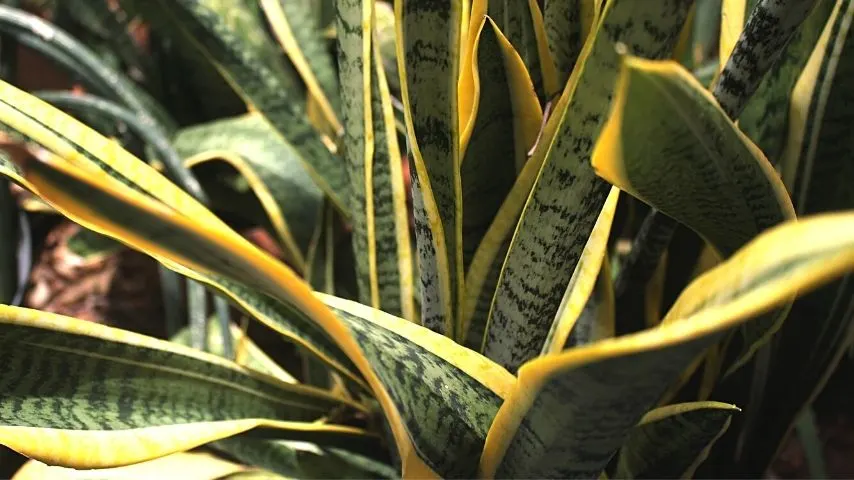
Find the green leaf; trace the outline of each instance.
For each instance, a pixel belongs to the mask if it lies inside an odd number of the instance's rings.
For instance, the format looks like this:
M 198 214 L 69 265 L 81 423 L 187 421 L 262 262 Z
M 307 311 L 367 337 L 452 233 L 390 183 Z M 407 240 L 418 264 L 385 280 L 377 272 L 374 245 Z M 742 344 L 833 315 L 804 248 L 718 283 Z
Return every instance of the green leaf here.
M 2 381 L 3 400 L 0 405 L 0 442 L 30 457 L 48 463 L 80 468 L 93 468 L 125 465 L 158 457 L 261 426 L 288 430 L 299 425 L 292 422 L 312 421 L 338 405 L 358 406 L 319 390 L 284 383 L 267 376 L 255 373 L 220 358 L 149 337 L 66 317 L 22 308 L 3 306 L 0 310 L 0 340 L 9 356 L 7 363 L 11 368 Z M 356 429 L 337 427 L 342 435 L 361 435 Z
M 660 0 L 653 9 L 645 3 L 628 0 L 617 0 L 608 2 L 580 58 L 577 71 L 556 104 L 530 161 L 542 162 L 542 167 L 513 238 L 493 301 L 484 349 L 485 355 L 512 370 L 539 353 L 558 308 L 563 294 L 608 192 L 608 185 L 597 178 L 589 162 L 593 144 L 605 119 L 618 70 L 618 56 L 614 44 L 621 42 L 638 55 L 660 58 L 670 55 L 690 6 L 690 0 Z
M 460 69 L 460 35 L 463 18 L 460 2 L 441 2 L 425 3 L 419 0 L 400 0 L 395 6 L 402 98 L 405 108 L 407 128 L 411 145 L 411 169 L 415 226 L 421 282 L 422 309 L 421 320 L 424 326 L 457 339 L 457 306 L 463 291 L 462 226 L 462 191 L 460 175 L 460 127 L 457 92 Z
M 547 35 L 543 25 L 543 16 L 536 1 L 514 0 L 495 0 L 488 3 L 487 13 L 497 25 L 498 29 L 509 41 L 520 56 L 531 78 L 538 99 L 543 103 L 552 95 L 560 91 L 550 53 L 546 47 L 547 58 L 542 58 L 538 46 L 538 35 L 543 37 L 542 41 L 544 45 L 547 41 Z M 547 79 L 543 72 L 550 67 L 555 78 Z M 550 66 L 543 67 L 543 62 Z M 536 17 L 540 22 L 535 22 Z
M 759 0 L 751 12 L 741 34 L 718 77 L 712 90 L 724 111 L 732 118 L 737 118 L 767 72 L 815 4 L 817 0 Z
M 222 451 L 249 465 L 257 466 L 290 478 L 312 479 L 336 478 L 341 479 L 398 478 L 397 472 L 389 466 L 375 460 L 345 450 L 325 448 L 321 445 L 305 442 L 279 441 L 236 436 L 213 443 L 211 447 Z
M 528 362 L 519 371 L 517 383 L 506 399 L 490 428 L 481 462 L 481 475 L 490 478 L 555 478 L 594 477 L 601 471 L 645 412 L 652 407 L 662 394 L 700 354 L 735 328 L 787 302 L 796 292 L 806 292 L 850 272 L 854 265 L 854 213 L 801 218 L 766 231 L 723 263 L 695 281 L 687 288 L 659 326 L 639 333 L 599 342 Z
M 589 343 L 598 337 L 607 335 L 608 326 L 600 324 L 598 315 L 582 315 L 587 308 L 596 309 L 595 303 L 605 299 L 593 297 L 594 288 L 601 278 L 600 273 L 607 254 L 608 241 L 617 207 L 620 189 L 612 187 L 608 197 L 600 213 L 567 287 L 560 307 L 545 341 L 542 354 L 556 353 L 581 343 Z M 600 295 L 607 292 L 610 278 L 604 277 L 605 291 L 600 287 Z M 613 296 L 610 309 L 613 314 Z M 602 305 L 607 311 L 608 305 Z
M 693 478 L 693 472 L 699 464 L 703 462 L 717 439 L 725 433 L 730 423 L 731 416 L 740 410 L 732 405 L 716 402 L 692 402 L 665 406 L 655 409 L 644 416 L 639 425 L 633 428 L 619 454 L 615 478 Z
M 305 83 L 311 99 L 317 102 L 326 121 L 329 125 L 332 134 L 337 135 L 342 128 L 335 113 L 340 107 L 338 76 L 332 55 L 325 44 L 320 31 L 310 12 L 307 2 L 286 0 L 261 0 L 260 4 L 280 44 Z M 338 31 L 339 36 L 344 32 Z
M 342 351 L 363 376 L 379 402 L 388 421 L 402 461 L 404 476 L 440 475 L 445 476 L 471 476 L 475 468 L 474 463 L 492 414 L 513 382 L 513 377 L 498 365 L 440 335 L 411 323 L 359 304 L 346 302 L 333 305 L 339 311 L 356 312 L 339 319 L 311 293 L 309 287 L 284 266 L 271 259 L 234 232 L 225 228 L 212 228 L 124 185 L 104 174 L 60 160 L 44 150 L 35 150 L 36 158 L 28 160 L 21 154 L 17 160 L 27 165 L 25 184 L 67 216 L 87 227 L 105 233 L 149 254 L 180 273 L 222 289 L 250 313 L 265 298 L 288 322 L 281 325 L 269 316 L 258 316 L 266 325 L 283 334 L 298 328 L 317 333 Z M 438 457 L 428 453 L 452 449 L 475 452 L 461 458 L 448 456 Z M 483 404 L 476 407 L 457 403 L 461 391 Z M 449 378 L 471 389 L 440 387 Z M 154 171 L 137 159 L 136 167 L 140 173 L 151 175 Z M 341 369 L 355 384 L 364 384 L 351 370 Z M 423 366 L 438 365 L 427 376 Z M 450 419 L 452 414 L 462 417 L 449 422 L 433 420 Z M 423 395 L 417 404 L 411 401 L 416 393 Z M 247 285 L 253 288 L 253 295 L 246 295 Z
M 348 326 L 376 371 L 400 413 L 418 454 L 427 465 L 443 478 L 473 478 L 477 468 L 477 463 L 487 431 L 502 401 L 504 390 L 511 387 L 514 379 L 506 371 L 483 357 L 454 343 L 450 340 L 411 323 L 393 320 L 380 312 L 357 303 L 326 296 L 320 296 Z
M 603 178 L 694 230 L 723 256 L 728 256 L 764 230 L 795 216 L 791 201 L 774 169 L 763 155 L 733 124 L 707 91 L 683 68 L 674 62 L 650 62 L 627 57 L 612 112 L 594 151 L 593 166 Z M 787 312 L 786 308 L 768 315 L 765 321 L 752 323 L 742 334 L 742 342 L 736 345 L 741 351 L 727 368 L 728 373 L 742 365 L 779 327 Z M 650 117 L 649 108 L 654 105 L 660 116 Z
M 235 361 L 242 366 L 275 378 L 285 383 L 296 384 L 297 380 L 268 356 L 236 325 L 230 324 L 232 351 L 242 352 Z M 215 355 L 222 356 L 226 350 L 220 323 L 215 321 L 207 321 L 207 341 L 208 351 Z M 185 327 L 172 337 L 170 341 L 186 346 L 190 346 L 190 328 Z
M 773 164 L 779 163 L 784 146 L 787 140 L 789 120 L 789 106 L 795 85 L 827 23 L 836 2 L 832 0 L 818 0 L 814 8 L 792 36 L 780 59 L 761 81 L 755 93 L 750 99 L 738 118 L 739 128 L 756 143 Z
M 353 244 L 360 302 L 414 321 L 416 317 L 413 300 L 412 257 L 401 156 L 388 87 L 378 46 L 374 44 L 372 23 L 363 19 L 373 17 L 373 3 L 360 0 L 338 0 L 338 55 L 343 97 L 342 109 L 345 128 L 343 148 L 350 178 Z
M 256 25 L 255 19 L 245 17 L 250 13 L 235 8 L 228 10 L 228 15 L 220 14 L 209 5 L 192 0 L 166 1 L 157 0 L 153 2 L 146 1 L 143 13 L 156 26 L 165 22 L 171 32 L 180 32 L 182 40 L 193 46 L 212 63 L 251 108 L 263 114 L 276 131 L 297 149 L 304 166 L 316 183 L 335 203 L 342 212 L 347 213 L 343 200 L 348 189 L 344 167 L 327 146 L 320 135 L 307 121 L 304 109 L 299 99 L 295 97 L 293 86 L 288 84 L 287 76 L 273 66 L 270 58 L 280 54 Z
M 582 49 L 585 38 L 582 33 L 582 8 L 581 4 L 590 0 L 546 0 L 544 6 L 543 13 L 546 35 L 551 56 L 554 61 L 558 77 L 557 81 L 560 86 L 565 86 Z
M 183 129 L 174 138 L 175 149 L 186 159 L 188 166 L 196 168 L 201 165 L 219 161 L 226 163 L 238 171 L 248 184 L 262 205 L 281 243 L 298 270 L 305 270 L 305 257 L 316 220 L 322 207 L 323 193 L 314 183 L 299 160 L 299 154 L 294 147 L 277 134 L 264 117 L 257 113 L 251 113 L 244 116 L 220 120 Z
M 484 17 L 477 31 L 472 33 L 478 36 L 472 56 L 474 98 L 471 118 L 463 133 L 464 156 L 461 171 L 463 202 L 463 261 L 467 271 L 477 249 L 516 180 L 517 174 L 525 164 L 528 152 L 536 140 L 542 121 L 542 112 L 533 91 L 531 81 L 521 59 L 490 18 Z
M 851 183 L 854 173 L 850 167 L 852 153 L 845 140 L 848 134 L 840 123 L 850 122 L 851 112 L 844 106 L 849 103 L 854 35 L 851 25 L 854 14 L 854 1 L 837 2 L 827 26 L 798 82 L 793 98 L 790 134 L 784 158 L 800 166 L 787 181 L 794 193 L 798 214 L 805 215 L 854 208 Z M 758 408 L 763 414 L 755 426 L 748 461 L 753 472 L 766 467 L 780 447 L 780 441 L 791 428 L 798 415 L 819 393 L 854 339 L 854 325 L 851 321 L 852 297 L 854 293 L 854 284 L 850 275 L 795 300 L 784 326 L 774 340 L 773 362 L 767 378 L 766 399 Z

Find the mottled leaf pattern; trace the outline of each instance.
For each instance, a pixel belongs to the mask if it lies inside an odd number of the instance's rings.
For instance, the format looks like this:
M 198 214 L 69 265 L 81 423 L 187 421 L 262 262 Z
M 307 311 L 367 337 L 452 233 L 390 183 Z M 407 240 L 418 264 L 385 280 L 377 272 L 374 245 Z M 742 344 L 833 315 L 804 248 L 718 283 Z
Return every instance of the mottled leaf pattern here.
M 412 261 L 401 159 L 391 106 L 391 101 L 378 48 L 374 43 L 370 19 L 373 15 L 371 2 L 341 0 L 338 4 L 338 58 L 343 96 L 343 116 L 345 124 L 344 151 L 350 177 L 351 189 L 350 207 L 353 212 L 353 242 L 360 302 L 411 320 L 415 319 L 413 298 Z
M 457 306 L 463 287 L 462 242 L 462 200 L 460 176 L 460 134 L 458 113 L 457 84 L 459 76 L 461 23 L 463 19 L 460 2 L 425 2 L 417 0 L 401 0 L 395 4 L 399 64 L 403 100 L 412 153 L 412 182 L 417 245 L 421 275 L 422 324 L 455 339 Z
M 739 409 L 732 405 L 715 402 L 693 402 L 666 406 L 655 409 L 644 416 L 639 425 L 633 428 L 619 454 L 615 478 L 691 478 L 696 467 L 703 461 L 716 440 L 726 432 L 731 418 Z
M 328 303 L 351 330 L 397 406 L 407 430 L 415 445 L 418 453 L 427 464 L 444 478 L 472 478 L 477 470 L 477 461 L 489 426 L 502 401 L 503 391 L 497 392 L 483 382 L 509 387 L 511 377 L 501 368 L 475 353 L 457 346 L 448 340 L 447 345 L 455 348 L 446 350 L 428 349 L 414 342 L 415 338 L 401 335 L 399 331 L 384 328 L 362 312 L 370 312 L 360 305 L 351 303 L 348 309 L 346 303 L 339 300 Z M 412 324 L 412 332 L 422 338 L 436 335 Z M 462 361 L 477 368 L 480 378 L 471 375 L 475 372 L 461 370 Z
M 316 220 L 322 207 L 323 193 L 315 184 L 304 168 L 294 147 L 282 139 L 264 117 L 256 112 L 244 116 L 219 120 L 210 123 L 183 129 L 174 138 L 175 149 L 187 160 L 190 167 L 212 162 L 221 161 L 227 163 L 237 170 L 250 186 L 264 208 L 281 244 L 285 247 L 296 265 L 305 269 L 305 257 Z
M 332 153 L 319 134 L 307 121 L 304 109 L 298 98 L 294 98 L 291 88 L 280 73 L 270 65 L 264 52 L 256 50 L 229 21 L 230 17 L 221 15 L 207 5 L 193 0 L 167 1 L 156 0 L 152 2 L 146 2 L 145 12 L 155 26 L 167 22 L 171 29 L 180 33 L 217 67 L 219 71 L 248 104 L 265 116 L 274 129 L 296 148 L 306 169 L 315 181 L 346 215 L 347 210 L 343 200 L 347 195 L 348 187 L 344 166 Z
M 637 422 L 700 353 L 737 327 L 786 302 L 795 292 L 806 292 L 851 271 L 854 263 L 854 214 L 833 214 L 790 222 L 766 231 L 722 264 L 696 280 L 687 288 L 659 326 L 643 332 L 597 343 L 528 362 L 520 369 L 516 386 L 509 394 L 490 428 L 481 462 L 481 474 L 490 478 L 526 477 L 588 478 L 597 476 Z
M 836 2 L 832 0 L 817 0 L 814 8 L 793 35 L 778 61 L 762 80 L 738 118 L 739 127 L 765 154 L 772 163 L 778 164 L 788 134 L 789 106 L 794 87 L 824 28 Z
M 760 0 L 751 11 L 743 30 L 717 79 L 713 88 L 714 95 L 725 112 L 732 118 L 737 118 L 747 102 L 754 92 L 765 74 L 779 55 L 817 0 Z
M 607 253 L 608 241 L 617 206 L 620 190 L 613 186 L 594 226 L 574 272 L 567 287 L 557 315 L 546 338 L 542 352 L 543 355 L 559 352 L 567 347 L 572 332 L 577 329 L 591 331 L 597 327 L 589 324 L 578 325 L 581 314 L 590 301 Z M 594 315 L 585 319 L 589 322 L 597 320 Z M 580 338 L 590 338 L 592 334 L 582 334 Z
M 156 339 L 87 322 L 33 310 L 4 306 L 0 310 L 0 341 L 9 355 L 8 364 L 16 373 L 2 378 L 3 400 L 0 405 L 0 442 L 38 460 L 81 468 L 122 465 L 153 458 L 265 424 L 261 419 L 291 421 L 312 421 L 343 401 L 322 391 L 284 383 L 238 366 L 220 358 Z M 162 427 L 162 435 L 153 427 Z M 55 429 L 52 435 L 43 429 Z
M 662 0 L 654 10 L 639 2 L 620 0 L 607 3 L 592 38 L 587 44 L 579 62 L 577 76 L 568 84 L 556 106 L 533 156 L 543 158 L 543 166 L 513 239 L 494 298 L 489 320 L 484 354 L 513 371 L 540 351 L 567 284 L 608 192 L 608 186 L 596 177 L 589 163 L 592 147 L 607 113 L 618 68 L 617 42 L 621 42 L 634 54 L 656 58 L 669 56 L 692 2 L 685 0 Z
M 547 35 L 550 52 L 556 67 L 558 78 L 558 83 L 562 88 L 566 83 L 575 65 L 582 48 L 584 40 L 582 33 L 581 3 L 591 0 L 546 0 L 543 11 L 545 30 Z

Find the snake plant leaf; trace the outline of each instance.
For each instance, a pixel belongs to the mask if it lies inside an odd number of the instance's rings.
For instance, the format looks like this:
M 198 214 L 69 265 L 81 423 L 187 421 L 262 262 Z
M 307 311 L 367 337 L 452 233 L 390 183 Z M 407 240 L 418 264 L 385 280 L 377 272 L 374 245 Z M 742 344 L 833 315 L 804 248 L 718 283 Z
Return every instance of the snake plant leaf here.
M 240 282 L 213 272 L 192 270 L 170 261 L 155 249 L 147 251 L 171 269 L 224 292 L 242 308 L 263 323 L 324 361 L 358 384 L 362 380 L 353 374 L 355 367 L 327 335 L 290 304 L 277 301 Z M 71 119 L 30 97 L 30 102 L 20 103 L 28 113 L 43 112 L 47 118 L 61 117 L 51 124 L 66 134 L 86 144 L 97 153 L 98 158 L 109 158 L 108 163 L 140 183 L 134 183 L 125 177 L 119 177 L 137 188 L 146 187 L 163 201 L 157 208 L 167 208 L 174 213 L 184 214 L 184 220 L 207 229 L 209 235 L 215 232 L 216 237 L 244 247 L 249 246 L 248 242 L 227 227 L 219 219 L 174 185 L 165 180 L 160 174 L 116 145 Z M 62 139 L 6 104 L 0 104 L 0 114 L 2 121 L 38 137 L 42 146 L 51 147 L 74 161 L 78 167 L 91 172 L 85 175 L 93 178 L 101 176 L 100 183 L 119 182 L 100 170 Z M 90 218 L 88 213 L 84 213 L 84 218 L 74 217 L 77 221 L 100 233 L 106 233 L 97 224 L 98 220 Z M 32 191 L 33 185 L 14 171 L 10 171 L 11 178 Z M 17 148 L 21 161 L 31 153 Z M 196 247 L 185 243 L 185 252 Z M 126 204 L 119 202 L 118 211 L 124 209 Z M 129 190 L 135 195 L 144 195 L 134 190 Z M 133 223 L 133 219 L 124 218 L 125 222 Z M 15 99 L 26 99 L 25 93 Z M 108 201 L 113 197 L 101 195 Z M 15 146 L 6 145 L 7 151 Z M 117 185 L 125 188 L 124 182 Z M 134 228 L 146 227 L 137 224 Z
M 358 303 L 321 295 L 321 299 L 348 325 L 364 351 L 401 413 L 405 425 L 422 459 L 437 473 L 446 478 L 473 478 L 477 468 L 477 462 L 488 428 L 502 401 L 504 393 L 513 385 L 513 377 L 502 368 L 471 350 L 461 347 L 450 340 L 414 324 L 393 318 Z
M 803 218 L 767 230 L 723 263 L 696 280 L 687 288 L 659 326 L 642 332 L 599 342 L 528 362 L 519 371 L 517 383 L 505 400 L 490 429 L 481 460 L 481 475 L 487 478 L 530 477 L 594 477 L 602 470 L 631 430 L 671 383 L 706 349 L 736 327 L 784 304 L 797 292 L 804 293 L 850 272 L 854 264 L 854 213 L 840 213 Z
M 482 239 L 470 263 L 466 276 L 465 296 L 463 301 L 461 321 L 466 345 L 474 349 L 481 349 L 484 342 L 488 317 L 493 297 L 518 219 L 542 165 L 542 158 L 534 156 L 527 161 Z
M 331 294 L 335 294 L 335 284 L 334 271 L 335 259 L 334 238 L 335 234 L 334 225 L 334 210 L 328 201 L 317 223 L 308 252 L 307 259 L 308 266 L 305 279 L 317 291 Z
M 558 308 L 563 294 L 608 192 L 608 185 L 597 178 L 588 161 L 593 144 L 605 119 L 618 70 L 616 44 L 620 42 L 637 55 L 660 58 L 670 55 L 691 3 L 684 0 L 660 0 L 653 9 L 646 3 L 619 0 L 608 2 L 580 57 L 579 63 L 556 105 L 530 161 L 542 162 L 542 168 L 512 240 L 494 297 L 488 323 L 484 354 L 511 370 L 539 353 Z
M 344 166 L 334 155 L 321 136 L 307 121 L 302 103 L 294 95 L 295 88 L 287 83 L 286 75 L 271 66 L 271 59 L 274 53 L 269 51 L 270 42 L 265 42 L 262 29 L 250 27 L 252 22 L 240 20 L 247 13 L 221 14 L 210 5 L 192 0 L 146 2 L 143 11 L 145 17 L 156 27 L 165 23 L 170 32 L 177 32 L 215 65 L 217 69 L 252 109 L 263 114 L 276 131 L 296 148 L 307 171 L 318 185 L 344 214 L 348 212 L 343 201 L 348 190 Z M 247 29 L 262 35 L 260 39 L 245 39 Z
M 854 198 L 851 194 L 852 171 L 846 162 L 851 160 L 850 149 L 845 149 L 845 134 L 838 122 L 844 122 L 851 115 L 843 106 L 848 102 L 854 39 L 851 24 L 854 17 L 854 2 L 837 2 L 829 23 L 798 82 L 793 99 L 789 138 L 785 158 L 792 163 L 800 162 L 793 176 L 788 178 L 790 189 L 796 196 L 798 214 L 809 214 L 854 208 Z M 797 299 L 785 324 L 775 339 L 774 348 L 775 361 L 767 378 L 766 401 L 759 407 L 763 414 L 755 429 L 754 438 L 766 441 L 752 443 L 750 459 L 751 469 L 764 468 L 780 445 L 766 440 L 785 435 L 803 408 L 818 394 L 854 337 L 851 320 L 851 300 L 854 289 L 850 275 Z M 797 382 L 799 389 L 790 388 Z
M 186 159 L 187 166 L 194 167 L 206 163 L 221 161 L 236 169 L 246 181 L 262 205 L 280 241 L 297 270 L 305 271 L 305 257 L 317 217 L 323 204 L 323 193 L 316 185 L 303 167 L 296 149 L 275 132 L 273 128 L 261 114 L 254 112 L 239 117 L 224 119 L 183 129 L 178 132 L 173 141 L 176 151 Z
M 375 478 L 397 478 L 397 472 L 389 466 L 377 461 L 345 450 L 325 448 L 321 445 L 307 442 L 280 441 L 242 436 L 235 436 L 212 443 L 214 449 L 222 451 L 246 464 L 253 465 L 290 478 L 310 479 L 333 478 L 350 478 L 354 479 Z
M 394 8 L 390 3 L 380 1 L 374 3 L 374 24 L 376 40 L 379 46 L 382 59 L 382 63 L 389 88 L 393 92 L 400 92 L 400 79 L 397 60 L 395 19 Z M 405 125 L 402 130 L 405 135 Z M 403 122 L 401 113 L 401 124 Z
M 707 91 L 682 67 L 674 62 L 657 62 L 627 57 L 611 113 L 594 152 L 593 165 L 597 172 L 610 182 L 691 228 L 707 241 L 723 256 L 728 256 L 764 230 L 795 216 L 794 209 L 782 183 L 771 165 L 758 149 L 737 129 Z M 765 321 L 751 323 L 742 333 L 743 340 L 742 351 L 729 369 L 733 370 L 744 363 L 779 327 L 787 312 L 785 306 L 781 311 L 770 314 Z M 649 115 L 649 106 L 653 104 L 662 116 L 654 122 Z M 704 113 L 700 115 L 685 115 L 687 111 Z
M 783 149 L 787 140 L 788 128 L 789 106 L 796 82 L 807 63 L 836 3 L 831 0 L 818 0 L 809 15 L 793 34 L 780 59 L 761 81 L 755 93 L 750 99 L 738 118 L 739 127 L 766 155 L 775 165 L 779 163 Z
M 216 480 L 226 476 L 250 470 L 245 466 L 219 458 L 207 453 L 191 452 L 181 452 L 140 463 L 126 466 L 85 472 L 62 467 L 50 466 L 35 460 L 29 460 L 13 475 L 12 480 L 38 480 L 48 478 L 59 480 L 130 480 L 144 478 L 157 478 L 167 480 L 177 480 L 191 478 L 202 480 Z
M 4 377 L 0 442 L 25 455 L 47 463 L 80 468 L 93 468 L 126 465 L 189 449 L 204 443 L 261 426 L 286 430 L 296 428 L 300 422 L 316 419 L 330 409 L 343 404 L 356 409 L 362 408 L 320 390 L 283 383 L 268 376 L 254 373 L 231 362 L 168 342 L 75 319 L 33 310 L 4 306 L 0 310 L 0 337 L 10 355 L 9 364 L 17 374 Z M 345 436 L 359 432 L 348 427 L 336 427 Z
M 816 0 L 759 0 L 751 12 L 735 45 L 716 81 L 712 91 L 726 113 L 732 118 L 737 118 L 767 72 L 815 4 Z
M 307 2 L 283 0 L 261 0 L 260 4 L 272 29 L 282 48 L 306 85 L 310 98 L 317 103 L 333 135 L 338 135 L 342 127 L 336 113 L 339 107 L 338 82 L 334 59 L 325 44 L 318 26 L 310 14 L 310 8 Z
M 546 338 L 541 355 L 560 352 L 574 343 L 588 343 L 589 338 L 597 334 L 593 331 L 602 326 L 592 323 L 599 319 L 592 315 L 582 318 L 588 323 L 578 324 L 583 311 L 589 304 L 595 286 L 599 280 L 600 273 L 608 248 L 608 241 L 616 210 L 620 190 L 613 186 L 601 211 L 567 287 L 557 315 Z M 575 338 L 570 342 L 571 335 Z
M 729 426 L 731 418 L 739 409 L 733 405 L 717 402 L 691 402 L 660 407 L 646 414 L 641 420 L 639 425 L 633 428 L 619 454 L 615 478 L 691 478 L 697 466 L 704 461 L 715 441 L 723 435 Z
M 486 429 L 503 396 L 513 382 L 513 377 L 497 365 L 444 337 L 411 323 L 355 303 L 345 308 L 359 314 L 335 316 L 284 266 L 273 262 L 249 243 L 225 238 L 225 232 L 207 230 L 153 200 L 107 177 L 92 178 L 40 150 L 38 159 L 28 160 L 26 178 L 30 187 L 77 222 L 115 237 L 154 256 L 171 268 L 191 277 L 198 271 L 237 277 L 289 307 L 293 316 L 302 315 L 328 334 L 363 374 L 389 421 L 403 464 L 403 476 L 470 476 L 475 469 L 476 453 L 453 462 L 436 463 L 436 458 L 455 460 L 456 456 L 422 458 L 426 449 L 464 448 L 479 452 Z M 422 414 L 444 417 L 460 405 L 455 403 L 462 388 L 440 389 L 439 395 L 423 397 L 423 408 L 415 409 L 409 401 L 416 386 L 425 386 L 423 365 L 431 358 L 430 362 L 453 366 L 436 373 L 438 379 L 458 378 L 463 385 L 469 385 L 474 399 L 483 401 L 477 409 L 467 405 L 461 422 L 424 422 Z M 417 362 L 412 362 L 412 350 L 394 348 L 406 344 L 399 337 L 405 337 L 425 355 Z M 187 241 L 194 243 L 196 253 L 169 247 Z M 241 272 L 250 265 L 253 269 L 253 281 Z M 402 379 L 398 376 L 406 370 L 412 373 Z M 149 238 L 153 232 L 158 244 L 154 245 Z M 131 211 L 132 222 L 122 222 Z M 80 196 L 87 198 L 86 206 L 79 200 Z
M 462 9 L 460 2 L 428 3 L 417 0 L 400 0 L 395 3 L 398 63 L 407 128 L 411 150 L 413 205 L 421 284 L 422 307 L 421 322 L 427 327 L 456 339 L 457 304 L 463 293 L 462 227 L 462 191 L 460 175 L 460 124 L 457 91 L 460 68 Z
M 761 153 L 732 123 L 710 95 L 683 67 L 672 61 L 650 61 L 628 56 L 624 60 L 611 114 L 596 145 L 592 162 L 597 173 L 618 187 L 695 230 L 724 256 L 729 256 L 763 230 L 795 216 L 794 209 L 779 177 Z M 652 117 L 648 114 L 653 104 L 658 114 Z M 686 201 L 689 195 L 695 201 Z
M 262 351 L 246 334 L 238 325 L 229 324 L 232 344 L 231 351 L 242 351 L 241 355 L 237 356 L 235 363 L 247 368 L 273 377 L 285 383 L 294 384 L 298 383 L 296 379 Z M 207 321 L 207 346 L 210 353 L 220 356 L 226 351 L 226 347 L 223 343 L 223 337 L 220 322 Z M 185 346 L 190 346 L 190 333 L 189 328 L 185 326 L 169 340 Z
M 487 13 L 493 20 L 502 33 L 509 41 L 521 57 L 533 83 L 537 97 L 542 104 L 552 95 L 559 92 L 556 71 L 547 44 L 548 40 L 544 26 L 543 15 L 536 0 L 519 1 L 507 0 L 488 1 Z M 547 80 L 542 73 L 550 69 L 552 77 Z M 540 43 L 544 48 L 543 53 L 547 55 L 545 59 L 541 57 Z
M 343 151 L 347 164 L 351 187 L 350 208 L 352 212 L 353 242 L 359 297 L 362 303 L 411 320 L 415 320 L 415 306 L 413 300 L 412 257 L 401 156 L 388 87 L 378 45 L 374 43 L 375 37 L 370 19 L 374 17 L 373 2 L 358 0 L 349 1 L 339 0 L 337 28 L 339 69 L 343 96 L 342 110 L 345 127 Z
M 486 232 L 515 182 L 517 175 L 526 162 L 528 152 L 536 140 L 542 121 L 542 112 L 523 62 L 512 46 L 489 17 L 484 18 L 474 33 L 478 36 L 472 57 L 474 98 L 471 121 L 463 132 L 463 162 L 461 168 L 463 203 L 463 261 L 467 269 Z
M 546 0 L 543 9 L 544 24 L 549 50 L 555 65 L 558 85 L 562 86 L 566 84 L 579 56 L 586 38 L 582 33 L 582 3 L 599 3 L 595 0 Z

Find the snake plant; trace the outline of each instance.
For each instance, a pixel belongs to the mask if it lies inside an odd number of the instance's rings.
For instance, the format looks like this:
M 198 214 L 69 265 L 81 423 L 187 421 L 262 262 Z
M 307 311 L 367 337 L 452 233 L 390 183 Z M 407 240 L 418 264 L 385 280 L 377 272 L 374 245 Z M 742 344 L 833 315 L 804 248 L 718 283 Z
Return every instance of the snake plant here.
M 229 459 L 221 475 L 314 478 L 558 478 L 760 475 L 797 417 L 819 391 L 854 338 L 849 274 L 854 270 L 854 211 L 850 102 L 854 47 L 853 0 L 394 0 L 120 0 L 116 9 L 91 0 L 67 1 L 55 6 L 88 40 L 15 8 L 0 6 L 2 41 L 25 44 L 73 72 L 87 95 L 24 91 L 9 74 L 0 85 L 1 174 L 39 197 L 48 210 L 152 257 L 164 267 L 164 279 L 187 277 L 191 325 L 169 341 L 22 307 L 0 306 L 0 338 L 6 366 L 0 378 L 0 444 L 43 463 L 79 469 L 119 467 L 166 457 L 175 462 L 223 462 L 216 457 L 180 453 L 203 446 Z M 289 371 L 250 339 L 223 307 L 216 322 L 206 320 L 205 288 L 228 301 L 275 340 L 295 347 L 305 371 Z M 275 259 L 234 230 L 246 222 L 263 225 L 282 251 Z M 145 45 L 128 37 L 129 27 L 142 23 L 151 29 Z

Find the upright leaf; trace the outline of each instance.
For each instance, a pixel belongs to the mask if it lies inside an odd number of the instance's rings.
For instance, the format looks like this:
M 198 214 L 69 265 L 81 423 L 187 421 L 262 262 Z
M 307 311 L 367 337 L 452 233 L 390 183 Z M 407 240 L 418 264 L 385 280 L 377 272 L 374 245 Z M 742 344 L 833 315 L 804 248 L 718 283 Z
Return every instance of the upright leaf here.
M 749 99 L 754 93 L 761 80 L 793 35 L 810 10 L 815 4 L 816 0 L 759 0 L 749 17 L 740 36 L 717 79 L 713 88 L 714 96 L 720 103 L 724 111 L 732 118 L 737 118 Z
M 353 212 L 353 243 L 360 302 L 410 320 L 415 320 L 413 297 L 412 260 L 401 159 L 391 104 L 391 99 L 373 29 L 373 2 L 359 0 L 353 1 L 340 0 L 338 6 L 338 56 L 343 96 L 343 116 L 345 124 L 344 151 L 350 177 L 351 190 L 350 207 Z
M 546 0 L 543 11 L 545 30 L 547 36 L 550 53 L 555 65 L 557 74 L 557 82 L 561 87 L 565 85 L 575 65 L 581 51 L 585 38 L 582 33 L 582 9 L 581 4 L 592 0 Z
M 463 260 L 467 271 L 476 250 L 516 180 L 517 173 L 525 164 L 528 152 L 535 142 L 542 120 L 542 112 L 533 91 L 531 81 L 519 56 L 491 19 L 486 17 L 473 34 L 478 36 L 472 58 L 473 62 L 474 98 L 471 121 L 463 133 L 464 158 L 461 168 L 463 203 Z
M 797 29 L 783 52 L 781 57 L 764 77 L 738 118 L 739 127 L 765 154 L 772 163 L 778 164 L 786 141 L 790 102 L 795 84 L 804 68 L 826 24 L 836 2 L 832 0 L 817 0 L 815 6 L 809 15 Z
M 460 2 L 439 2 L 427 3 L 417 0 L 396 0 L 395 5 L 399 72 L 411 150 L 413 204 L 422 293 L 422 324 L 455 339 L 456 335 L 457 304 L 463 290 L 462 229 L 462 197 L 460 173 L 460 131 L 457 89 L 459 74 L 461 25 L 463 18 Z
M 607 184 L 597 179 L 589 163 L 589 157 L 608 108 L 617 72 L 616 43 L 621 42 L 638 55 L 660 58 L 670 54 L 691 3 L 687 0 L 660 0 L 653 9 L 647 3 L 620 0 L 607 3 L 593 35 L 586 43 L 575 71 L 554 109 L 531 160 L 544 163 L 511 243 L 491 308 L 484 352 L 489 357 L 513 371 L 540 351 L 563 294 L 608 192 Z
M 338 91 L 338 82 L 334 61 L 324 42 L 317 24 L 310 16 L 307 2 L 282 0 L 261 0 L 260 4 L 279 43 L 299 73 L 308 90 L 310 97 L 317 102 L 324 117 L 330 128 L 330 133 L 337 136 L 340 132 L 341 126 L 336 113 L 340 107 Z

